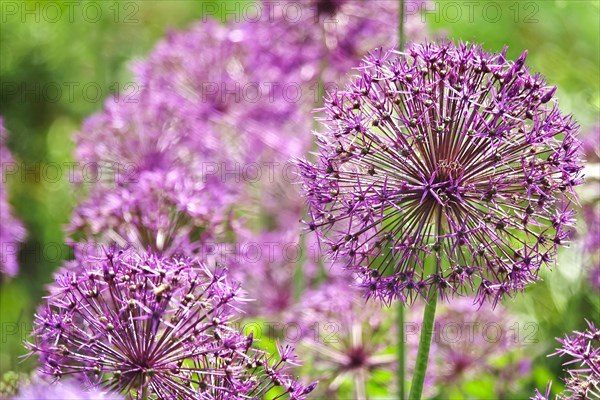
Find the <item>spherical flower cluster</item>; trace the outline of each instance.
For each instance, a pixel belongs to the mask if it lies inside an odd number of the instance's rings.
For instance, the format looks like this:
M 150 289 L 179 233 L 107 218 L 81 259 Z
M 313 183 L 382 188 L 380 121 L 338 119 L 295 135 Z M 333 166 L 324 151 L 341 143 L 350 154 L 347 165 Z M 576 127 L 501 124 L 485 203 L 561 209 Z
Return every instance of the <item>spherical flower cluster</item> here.
M 298 1 L 287 0 L 280 2 L 263 1 L 262 9 L 267 10 L 259 21 L 247 24 L 241 31 L 253 42 L 247 47 L 253 49 L 246 62 L 249 80 L 269 89 L 263 92 L 262 101 L 247 105 L 239 116 L 237 126 L 242 127 L 253 141 L 264 144 L 267 153 L 284 162 L 289 161 L 290 156 L 300 156 L 311 148 L 313 140 L 309 135 L 299 135 L 298 132 L 307 131 L 314 125 L 309 111 L 322 104 L 322 94 L 333 89 L 346 82 L 348 73 L 373 47 L 380 46 L 397 38 L 398 7 L 400 3 L 394 0 L 306 0 Z M 425 25 L 420 18 L 419 10 L 424 2 L 410 0 L 405 2 L 406 14 L 406 36 L 412 40 L 419 40 L 425 37 Z
M 395 36 L 395 27 L 384 16 L 397 9 L 397 1 L 381 2 L 298 2 L 265 4 L 261 9 L 277 8 L 260 20 L 224 25 L 212 20 L 202 21 L 185 32 L 170 32 L 148 57 L 134 66 L 136 84 L 108 101 L 103 112 L 88 119 L 76 137 L 78 162 L 96 165 L 109 179 L 91 186 L 89 199 L 76 208 L 70 230 L 74 237 L 85 236 L 104 242 L 111 240 L 130 243 L 144 249 L 149 247 L 166 255 L 177 252 L 194 253 L 198 240 L 213 239 L 226 229 L 231 203 L 242 201 L 236 196 L 248 186 L 239 170 L 251 163 L 259 167 L 263 180 L 272 175 L 266 171 L 276 165 L 280 175 L 282 165 L 292 156 L 303 154 L 311 147 L 311 135 L 297 135 L 298 130 L 307 131 L 313 122 L 309 112 L 320 98 L 317 94 L 322 86 L 321 68 L 338 71 L 342 64 L 350 68 L 375 41 L 382 43 Z M 417 5 L 410 2 L 411 38 L 424 30 L 416 14 Z M 211 206 L 188 209 L 182 203 L 192 198 L 197 203 Z M 192 180 L 194 184 L 173 185 L 180 179 Z M 289 9 L 298 9 L 298 18 L 289 16 Z M 149 193 L 148 181 L 155 185 L 156 193 Z M 334 57 L 324 61 L 325 54 Z
M 287 364 L 295 362 L 290 348 L 281 348 L 281 360 L 276 360 L 264 352 L 253 348 L 253 337 L 241 334 L 232 327 L 233 314 L 241 298 L 239 286 L 230 284 L 223 275 L 213 273 L 197 262 L 182 258 L 163 258 L 153 255 L 109 250 L 104 258 L 82 264 L 77 268 L 69 267 L 57 274 L 56 282 L 50 287 L 50 295 L 35 317 L 34 341 L 27 344 L 32 354 L 39 354 L 43 372 L 58 377 L 73 375 L 82 380 L 118 392 L 140 396 L 135 398 L 167 398 L 230 399 L 259 397 L 274 389 L 276 394 L 296 399 L 305 397 L 315 386 L 304 387 L 287 375 Z
M 16 254 L 18 245 L 25 237 L 25 231 L 21 222 L 14 217 L 8 202 L 8 194 L 6 190 L 6 185 L 5 168 L 2 168 L 2 185 L 0 185 L 0 274 L 4 274 L 8 276 L 14 276 L 18 271 L 18 266 Z M 0 116 L 0 161 L 3 166 L 14 162 L 6 143 L 8 133 L 4 126 L 4 120 Z
M 572 335 L 565 335 L 563 339 L 557 339 L 562 346 L 556 349 L 558 351 L 548 356 L 555 356 L 566 357 L 569 359 L 562 364 L 569 367 L 566 370 L 568 376 L 564 379 L 566 386 L 566 390 L 557 397 L 562 400 L 595 399 L 600 398 L 600 329 L 596 328 L 594 323 L 587 321 L 588 328 L 581 332 L 574 331 Z M 540 400 L 549 400 L 550 383 L 544 396 L 537 390 L 533 399 Z
M 535 280 L 540 267 L 553 262 L 557 249 L 568 242 L 574 217 L 569 205 L 575 197 L 573 187 L 582 183 L 578 153 L 577 126 L 570 116 L 562 115 L 553 97 L 556 89 L 547 86 L 540 75 L 531 75 L 524 65 L 526 52 L 514 62 L 507 61 L 504 54 L 489 54 L 473 44 L 413 44 L 403 53 L 376 51 L 367 58 L 360 69 L 360 76 L 344 90 L 330 96 L 326 103 L 325 131 L 317 135 L 320 148 L 316 165 L 305 161 L 299 162 L 310 209 L 309 229 L 317 233 L 333 258 L 343 261 L 348 269 L 360 275 L 368 294 L 387 302 L 397 299 L 407 302 L 436 290 L 443 296 L 476 292 L 479 303 L 491 298 L 494 303 Z
M 135 182 L 110 189 L 99 186 L 93 189 L 90 198 L 80 204 L 69 225 L 70 229 L 90 240 L 101 238 L 105 242 L 114 242 L 124 247 L 130 245 L 142 249 L 150 249 L 166 256 L 181 253 L 190 254 L 197 250 L 200 245 L 199 241 L 211 239 L 225 218 L 216 210 L 228 202 L 229 193 L 221 187 L 203 181 L 202 177 L 192 175 L 188 168 L 172 167 L 167 170 L 151 170 L 140 173 Z
M 397 364 L 394 342 L 395 335 L 391 334 L 393 320 L 384 308 L 377 304 L 364 304 L 364 300 L 360 298 L 360 291 L 355 287 L 350 286 L 350 281 L 327 283 L 316 289 L 305 292 L 295 311 L 296 318 L 292 322 L 299 326 L 303 335 L 302 344 L 299 348 L 306 366 L 303 371 L 309 376 L 318 377 L 320 384 L 315 395 L 324 398 L 343 398 L 366 399 L 367 387 L 377 387 L 379 391 L 392 393 L 386 382 L 378 379 L 377 376 L 393 368 Z
M 235 176 L 230 179 L 222 179 L 221 171 L 231 169 L 242 162 L 234 136 L 218 130 L 212 123 L 221 113 L 225 104 L 218 98 L 207 96 L 205 85 L 214 80 L 224 83 L 234 81 L 235 71 L 227 76 L 228 65 L 238 62 L 235 42 L 227 37 L 227 29 L 215 22 L 201 25 L 188 35 L 171 34 L 149 59 L 135 67 L 137 82 L 133 93 L 124 93 L 107 101 L 104 111 L 88 119 L 76 137 L 78 161 L 86 165 L 95 166 L 101 179 L 91 186 L 89 198 L 76 208 L 69 230 L 75 237 L 82 235 L 105 243 L 114 241 L 133 245 L 143 250 L 150 249 L 165 255 L 177 253 L 191 254 L 195 251 L 199 240 L 210 238 L 220 230 L 239 186 Z M 196 79 L 193 67 L 201 71 L 204 79 Z M 183 62 L 193 58 L 193 63 Z
M 299 1 L 288 0 L 276 3 L 265 1 L 264 8 L 271 10 L 263 19 L 271 32 L 280 39 L 276 44 L 271 41 L 259 41 L 259 46 L 266 51 L 258 51 L 259 62 L 273 64 L 272 60 L 285 53 L 289 54 L 286 65 L 290 69 L 303 67 L 305 76 L 311 73 L 320 74 L 324 83 L 340 83 L 340 78 L 354 67 L 354 62 L 361 59 L 371 49 L 386 43 L 394 45 L 398 37 L 398 18 L 399 2 L 392 0 L 381 0 L 374 2 L 366 0 L 303 0 Z M 424 24 L 421 20 L 419 12 L 426 2 L 419 0 L 409 0 L 404 2 L 405 8 L 405 23 L 404 30 L 405 36 L 415 41 L 424 39 L 426 30 Z M 291 56 L 292 49 L 302 49 L 295 56 Z M 268 30 L 261 30 L 265 35 Z M 306 68 L 307 63 L 312 69 Z

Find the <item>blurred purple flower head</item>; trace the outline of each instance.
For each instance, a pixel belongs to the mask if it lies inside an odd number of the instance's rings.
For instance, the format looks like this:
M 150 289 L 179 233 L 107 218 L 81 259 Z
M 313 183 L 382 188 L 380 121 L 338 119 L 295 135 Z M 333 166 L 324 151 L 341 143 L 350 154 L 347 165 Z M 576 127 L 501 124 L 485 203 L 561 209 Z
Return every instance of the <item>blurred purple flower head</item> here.
M 494 394 L 499 398 L 506 398 L 510 393 L 510 385 L 515 383 L 518 379 L 528 375 L 530 361 L 523 353 L 524 345 L 521 333 L 529 331 L 526 324 L 521 322 L 500 304 L 494 310 L 490 304 L 476 305 L 472 297 L 465 297 L 441 304 L 437 313 L 426 379 L 427 392 L 433 397 L 442 389 L 462 387 L 470 382 L 476 382 L 487 376 L 493 376 L 496 382 Z M 407 319 L 406 333 L 408 352 L 408 364 L 410 372 L 416 358 L 420 334 L 423 304 L 419 301 L 418 306 L 411 310 Z M 499 363 L 502 358 L 507 358 L 511 361 Z
M 253 348 L 253 337 L 240 334 L 231 324 L 238 302 L 242 301 L 239 286 L 228 282 L 223 274 L 210 272 L 198 262 L 183 258 L 163 258 L 154 255 L 108 250 L 104 258 L 81 264 L 79 269 L 67 268 L 57 275 L 56 281 L 50 288 L 50 295 L 35 317 L 34 341 L 26 344 L 33 354 L 39 354 L 43 372 L 58 377 L 73 375 L 85 382 L 101 385 L 115 391 L 153 398 L 243 398 L 263 395 L 278 386 L 292 398 L 303 398 L 309 390 L 288 377 L 286 360 L 276 360 L 264 352 Z M 286 348 L 282 356 L 291 359 L 291 349 Z
M 588 163 L 598 164 L 600 161 L 600 125 L 596 125 L 586 133 L 586 135 L 582 137 L 582 148 L 585 155 L 585 158 Z
M 588 328 L 581 332 L 576 331 L 569 335 L 565 334 L 563 339 L 557 339 L 562 346 L 556 349 L 558 351 L 548 356 L 557 356 L 568 358 L 562 365 L 566 368 L 567 376 L 564 380 L 566 385 L 565 391 L 558 396 L 558 399 L 572 400 L 581 399 L 595 399 L 600 398 L 600 330 L 591 322 L 587 321 Z M 537 390 L 533 399 L 540 400 L 549 400 L 550 383 L 544 396 Z
M 313 140 L 310 135 L 298 134 L 310 130 L 314 123 L 309 112 L 321 103 L 322 94 L 332 90 L 345 82 L 350 71 L 372 48 L 382 45 L 397 37 L 398 2 L 394 0 L 314 0 L 286 1 L 279 2 L 264 1 L 262 9 L 267 10 L 259 21 L 246 23 L 241 31 L 246 39 L 251 41 L 252 55 L 245 61 L 250 80 L 265 88 L 261 101 L 254 103 L 246 102 L 236 125 L 244 128 L 253 141 L 262 144 L 285 162 L 291 157 L 305 154 L 312 147 Z M 407 10 L 407 37 L 412 40 L 419 40 L 425 37 L 425 25 L 420 19 L 419 8 L 423 2 L 408 0 L 406 4 Z
M 268 60 L 281 54 L 287 54 L 287 69 L 302 68 L 304 78 L 319 74 L 322 81 L 339 83 L 339 79 L 355 66 L 355 62 L 365 56 L 370 49 L 386 44 L 398 37 L 398 10 L 399 2 L 392 0 L 313 0 L 287 1 L 276 3 L 264 2 L 265 6 L 269 3 L 271 12 L 263 18 L 268 30 L 272 31 L 280 40 L 276 43 L 261 41 L 261 45 L 274 44 L 275 48 L 269 51 L 256 53 L 269 65 L 280 63 L 281 57 L 274 63 Z M 419 41 L 425 38 L 426 28 L 420 17 L 420 10 L 426 1 L 407 0 L 405 4 L 405 34 L 410 40 Z M 288 56 L 294 49 L 302 49 L 293 57 Z
M 131 244 L 143 250 L 150 249 L 165 255 L 177 253 L 193 254 L 199 240 L 210 238 L 220 230 L 240 184 L 234 179 L 222 179 L 221 170 L 231 170 L 245 161 L 236 130 L 218 130 L 215 124 L 227 104 L 209 96 L 203 85 L 211 81 L 227 83 L 239 78 L 237 70 L 226 67 L 239 62 L 236 52 L 241 49 L 228 36 L 228 30 L 214 22 L 198 25 L 191 33 L 170 35 L 146 61 L 138 63 L 135 69 L 137 82 L 132 93 L 125 93 L 107 101 L 103 112 L 88 119 L 76 137 L 78 161 L 97 168 L 102 176 L 109 177 L 92 184 L 89 198 L 76 209 L 69 231 L 107 243 L 112 241 Z
M 70 229 L 84 235 L 87 239 L 100 238 L 106 243 L 115 242 L 122 246 L 133 245 L 141 250 L 150 249 L 165 255 L 170 255 L 179 253 L 190 254 L 197 250 L 201 240 L 211 239 L 223 222 L 224 212 L 219 209 L 227 203 L 231 195 L 223 188 L 205 181 L 186 167 L 173 167 L 163 170 L 141 171 L 135 183 L 110 188 L 98 186 L 94 188 L 90 197 L 80 205 L 70 224 Z
M 306 161 L 299 162 L 309 205 L 308 229 L 316 232 L 334 259 L 344 262 L 347 268 L 361 276 L 368 295 L 390 303 L 395 298 L 407 303 L 436 289 L 443 297 L 476 291 L 479 304 L 489 299 L 495 304 L 506 295 L 510 295 L 536 279 L 539 268 L 554 261 L 557 248 L 568 243 L 574 218 L 570 206 L 575 197 L 573 187 L 582 183 L 576 124 L 571 117 L 562 115 L 553 96 L 556 89 L 547 86 L 540 75 L 531 75 L 524 66 L 526 52 L 514 62 L 507 61 L 504 54 L 489 54 L 473 44 L 413 44 L 404 53 L 377 50 L 366 58 L 359 77 L 343 91 L 331 95 L 326 102 L 325 131 L 317 135 L 320 147 L 316 165 Z
M 88 199 L 76 208 L 69 230 L 74 238 L 133 246 L 143 250 L 150 249 L 165 256 L 176 254 L 197 254 L 212 244 L 235 244 L 239 250 L 249 243 L 261 245 L 263 256 L 249 267 L 245 262 L 227 262 L 233 276 L 243 282 L 251 298 L 258 300 L 248 305 L 250 313 L 279 314 L 294 302 L 294 272 L 300 269 L 307 272 L 304 283 L 308 286 L 315 281 L 318 263 L 312 252 L 314 238 L 300 242 L 292 237 L 299 235 L 298 221 L 304 213 L 304 200 L 290 178 L 296 178 L 290 158 L 307 153 L 315 141 L 311 134 L 297 135 L 309 130 L 313 124 L 311 110 L 321 102 L 322 94 L 328 82 L 337 82 L 374 46 L 396 36 L 396 23 L 397 1 L 358 1 L 264 3 L 262 10 L 273 8 L 271 18 L 265 12 L 260 21 L 222 24 L 209 20 L 196 24 L 185 32 L 170 32 L 148 57 L 133 66 L 137 84 L 107 102 L 103 111 L 87 120 L 76 137 L 78 161 L 97 165 L 100 171 L 122 169 L 115 179 L 98 181 L 91 186 Z M 418 3 L 408 1 L 409 38 L 416 39 L 426 31 L 417 14 Z M 251 164 L 258 166 L 261 176 L 257 181 L 249 182 L 235 172 Z M 297 249 L 303 254 L 302 260 L 292 260 L 284 255 Z M 275 259 L 266 257 L 274 241 Z M 272 290 L 264 290 L 264 281 L 272 284 Z M 246 255 L 242 253 L 232 257 L 245 261 Z M 292 10 L 299 10 L 297 19 Z
M 17 253 L 19 243 L 25 239 L 25 230 L 22 224 L 13 214 L 8 199 L 7 187 L 6 186 L 5 166 L 14 162 L 10 152 L 6 144 L 8 133 L 5 128 L 3 118 L 0 116 L 0 163 L 2 166 L 2 181 L 0 187 L 0 274 L 4 274 L 8 276 L 14 276 L 18 272 Z
M 360 299 L 360 291 L 355 287 L 350 286 L 350 281 L 340 281 L 324 284 L 317 288 L 305 292 L 295 310 L 297 318 L 293 321 L 299 325 L 304 335 L 300 349 L 303 359 L 307 361 L 307 366 L 304 370 L 310 377 L 318 377 L 320 384 L 315 395 L 325 398 L 348 398 L 365 399 L 367 386 L 371 387 L 378 386 L 381 391 L 387 388 L 375 377 L 379 372 L 388 371 L 397 363 L 394 347 L 394 336 L 391 332 L 393 320 L 379 304 L 364 304 L 364 299 Z
M 586 232 L 582 236 L 583 248 L 586 255 L 586 266 L 589 267 L 589 281 L 592 287 L 600 292 L 600 124 L 587 131 L 582 140 L 584 153 L 587 163 L 585 172 L 586 176 L 586 184 L 580 192 L 581 200 L 583 204 L 583 215 L 585 224 L 587 228 Z
M 41 381 L 33 383 L 20 389 L 18 393 L 13 399 L 16 400 L 123 400 L 124 396 L 104 391 L 94 387 L 87 388 L 76 380 L 70 379 L 71 380 L 58 381 L 50 383 Z
M 589 274 L 589 281 L 591 286 L 598 291 L 600 291 L 600 203 L 597 198 L 596 201 L 591 203 L 585 204 L 583 208 L 583 213 L 587 230 L 583 242 L 585 251 L 589 257 L 588 261 L 590 265 Z

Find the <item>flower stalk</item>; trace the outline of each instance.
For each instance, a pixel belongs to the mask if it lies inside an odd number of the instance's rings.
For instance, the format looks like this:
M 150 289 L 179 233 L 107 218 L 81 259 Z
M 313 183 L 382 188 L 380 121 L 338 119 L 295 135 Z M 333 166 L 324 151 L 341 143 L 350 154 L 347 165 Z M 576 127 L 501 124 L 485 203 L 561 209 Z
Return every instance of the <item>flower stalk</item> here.
M 404 331 L 405 311 L 403 302 L 398 301 L 398 307 L 398 345 L 398 389 L 399 399 L 402 400 L 405 398 L 405 342 Z M 398 50 L 402 51 L 404 44 L 404 14 L 405 4 L 404 0 L 399 0 L 398 21 Z
M 405 397 L 405 337 L 404 333 L 405 311 L 404 309 L 405 307 L 403 303 L 399 301 L 398 304 L 398 322 L 397 320 L 398 328 L 398 371 L 399 399 L 403 400 Z
M 433 333 L 437 300 L 437 290 L 432 290 L 430 298 L 425 308 L 417 357 L 411 388 L 409 395 L 409 399 L 414 400 L 421 399 L 421 396 L 428 363 L 430 349 Z
M 434 327 L 438 293 L 437 288 L 431 288 L 425 309 L 422 324 L 421 333 L 418 350 L 416 363 L 413 376 L 409 398 L 419 400 L 421 397 L 429 359 L 430 350 Z M 437 218 L 435 226 L 436 232 L 436 237 L 439 238 L 445 233 L 442 227 L 442 209 L 438 209 Z M 442 248 L 438 248 L 435 271 L 436 275 L 441 269 L 441 258 Z

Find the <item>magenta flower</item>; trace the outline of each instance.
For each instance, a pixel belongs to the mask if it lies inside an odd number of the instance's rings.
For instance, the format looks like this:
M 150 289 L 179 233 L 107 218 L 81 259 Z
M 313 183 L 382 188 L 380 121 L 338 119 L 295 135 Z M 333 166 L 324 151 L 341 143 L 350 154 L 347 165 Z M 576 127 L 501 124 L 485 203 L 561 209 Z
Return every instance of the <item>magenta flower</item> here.
M 583 217 L 587 230 L 582 236 L 583 247 L 586 257 L 585 261 L 589 269 L 589 282 L 592 287 L 600 292 L 600 187 L 599 183 L 600 179 L 600 126 L 596 126 L 588 131 L 584 138 L 582 139 L 584 152 L 587 163 L 586 170 L 586 184 L 581 193 L 581 201 L 583 204 Z
M 343 91 L 333 94 L 327 99 L 325 129 L 318 137 L 320 148 L 316 165 L 306 161 L 300 162 L 310 209 L 309 230 L 316 231 L 334 259 L 343 261 L 348 269 L 359 274 L 369 295 L 387 302 L 397 299 L 408 302 L 435 289 L 445 296 L 476 291 L 478 303 L 490 298 L 494 303 L 534 281 L 541 266 L 553 262 L 557 248 L 568 243 L 574 218 L 569 206 L 575 197 L 573 187 L 582 182 L 575 123 L 570 116 L 562 115 L 553 98 L 556 88 L 548 87 L 540 75 L 531 75 L 524 66 L 526 52 L 514 63 L 505 59 L 505 54 L 488 54 L 475 45 L 429 44 L 412 46 L 403 53 L 377 51 L 365 59 L 358 78 Z M 435 267 L 437 257 L 443 260 L 439 268 Z
M 14 276 L 18 272 L 17 253 L 19 243 L 25 238 L 25 230 L 22 224 L 14 215 L 8 202 L 8 194 L 6 190 L 6 178 L 5 173 L 9 168 L 10 164 L 14 162 L 6 143 L 8 133 L 4 126 L 4 120 L 0 116 L 0 163 L 2 167 L 2 183 L 0 186 L 0 274 L 4 274 L 8 276 Z
M 566 367 L 567 376 L 564 380 L 566 385 L 566 390 L 557 397 L 560 399 L 570 400 L 583 399 L 591 399 L 600 398 L 600 330 L 596 328 L 592 322 L 587 321 L 588 328 L 581 332 L 574 331 L 571 335 L 565 335 L 563 339 L 556 339 L 562 346 L 556 349 L 558 351 L 548 356 L 557 356 L 568 358 L 562 365 Z M 537 389 L 533 398 L 539 400 L 549 400 L 550 383 L 547 388 L 545 396 L 541 394 Z
M 252 48 L 251 54 L 245 61 L 248 82 L 256 82 L 262 89 L 261 102 L 243 101 L 236 107 L 243 111 L 229 114 L 236 119 L 235 126 L 242 127 L 251 141 L 261 144 L 277 158 L 269 160 L 288 162 L 290 157 L 303 155 L 309 150 L 314 141 L 311 135 L 298 135 L 297 132 L 310 130 L 314 123 L 309 111 L 322 104 L 322 94 L 346 82 L 348 72 L 373 48 L 388 42 L 398 36 L 397 28 L 399 2 L 392 0 L 304 0 L 300 1 L 287 0 L 279 2 L 263 1 L 261 7 L 265 10 L 260 21 L 248 23 L 238 32 L 247 43 L 246 48 Z M 418 12 L 423 2 L 408 0 L 406 4 L 406 36 L 412 40 L 424 39 L 426 30 Z
M 177 254 L 193 254 L 201 245 L 200 241 L 211 239 L 217 227 L 223 225 L 224 211 L 219 207 L 224 207 L 232 196 L 222 185 L 208 182 L 198 175 L 194 176 L 189 167 L 174 167 L 140 172 L 135 181 L 114 187 L 101 185 L 95 186 L 89 199 L 83 201 L 77 209 L 69 226 L 70 231 L 82 234 L 88 239 L 108 243 L 115 242 L 124 247 L 131 245 L 141 250 L 150 249 L 166 256 Z
M 287 374 L 286 359 L 292 359 L 289 348 L 284 349 L 281 360 L 276 360 L 264 352 L 253 348 L 253 337 L 243 335 L 233 329 L 231 322 L 237 305 L 241 299 L 239 286 L 229 283 L 223 274 L 214 274 L 197 262 L 182 258 L 167 259 L 152 255 L 108 251 L 105 258 L 80 264 L 79 268 L 63 268 L 50 288 L 50 295 L 35 317 L 34 341 L 26 344 L 33 354 L 40 355 L 41 372 L 58 377 L 73 375 L 82 380 L 112 390 L 145 398 L 245 398 L 260 397 L 271 390 L 291 398 L 303 398 L 313 389 L 301 385 Z
M 101 390 L 95 387 L 86 387 L 79 382 L 72 380 L 68 380 L 49 383 L 41 381 L 30 384 L 20 389 L 16 396 L 12 399 L 17 400 L 107 400 L 121 400 L 126 397 Z
M 106 102 L 104 111 L 89 118 L 76 136 L 77 158 L 81 165 L 96 167 L 98 179 L 92 179 L 89 198 L 77 207 L 68 229 L 76 237 L 81 236 L 104 243 L 117 242 L 122 245 L 130 244 L 141 250 L 151 249 L 164 255 L 193 254 L 198 248 L 200 241 L 212 239 L 216 232 L 224 230 L 223 224 L 240 185 L 235 176 L 222 180 L 222 170 L 233 170 L 245 161 L 233 134 L 217 129 L 214 121 L 224 109 L 223 97 L 209 97 L 205 92 L 209 83 L 216 81 L 232 85 L 237 77 L 225 74 L 227 64 L 238 62 L 239 45 L 227 38 L 227 29 L 213 22 L 200 25 L 189 35 L 171 34 L 146 61 L 136 65 L 137 82 L 131 92 L 122 93 Z M 193 46 L 201 44 L 202 52 Z
M 583 205 L 583 214 L 585 218 L 585 223 L 587 226 L 587 230 L 584 241 L 584 249 L 589 258 L 589 262 L 592 266 L 589 270 L 589 282 L 592 288 L 600 292 L 600 208 L 600 203 Z
M 385 391 L 389 383 L 380 381 L 376 376 L 393 368 L 396 363 L 396 356 L 393 350 L 395 336 L 390 332 L 393 320 L 379 304 L 364 304 L 364 300 L 360 298 L 360 291 L 355 287 L 350 286 L 350 281 L 326 283 L 316 289 L 307 291 L 294 310 L 295 321 L 304 333 L 300 348 L 303 359 L 307 360 L 306 373 L 313 377 L 318 377 L 320 384 L 316 395 L 325 398 L 344 398 L 365 399 L 367 395 L 367 387 L 377 387 L 379 392 Z
M 255 185 L 248 184 L 240 170 L 253 162 L 261 172 L 260 185 L 273 176 L 270 168 L 275 167 L 277 177 L 282 175 L 283 165 L 293 156 L 304 154 L 314 141 L 310 135 L 296 135 L 297 131 L 310 129 L 312 122 L 310 111 L 320 99 L 316 94 L 323 88 L 325 79 L 332 80 L 343 74 L 376 43 L 381 43 L 395 35 L 395 23 L 389 23 L 388 15 L 397 13 L 398 2 L 390 0 L 373 2 L 346 1 L 331 3 L 296 2 L 263 4 L 263 9 L 274 7 L 271 18 L 226 25 L 211 20 L 200 22 L 184 32 L 170 32 L 146 59 L 134 64 L 136 83 L 106 102 L 104 110 L 88 119 L 76 137 L 77 162 L 99 167 L 103 179 L 91 185 L 88 199 L 76 208 L 69 230 L 77 239 L 82 236 L 101 242 L 129 243 L 144 250 L 150 248 L 164 255 L 178 253 L 193 254 L 205 241 L 223 241 L 223 233 L 232 236 L 230 221 L 232 207 L 248 200 L 239 196 L 245 189 L 254 193 Z M 417 5 L 410 2 L 412 27 L 413 39 L 424 30 L 416 13 Z M 286 213 L 285 225 L 290 226 L 300 218 L 300 212 Z M 300 19 L 290 18 L 285 11 L 300 8 Z M 301 197 L 295 193 L 295 204 L 302 205 Z M 321 67 L 328 71 L 320 74 Z

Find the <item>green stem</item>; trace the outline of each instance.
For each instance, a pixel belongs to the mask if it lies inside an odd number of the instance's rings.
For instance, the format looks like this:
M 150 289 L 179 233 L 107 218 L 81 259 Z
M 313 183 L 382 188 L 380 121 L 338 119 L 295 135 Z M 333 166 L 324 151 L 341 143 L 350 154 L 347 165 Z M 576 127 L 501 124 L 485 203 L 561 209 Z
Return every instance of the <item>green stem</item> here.
M 405 400 L 405 337 L 404 330 L 405 312 L 405 307 L 402 301 L 398 301 L 398 319 L 397 323 L 398 331 L 398 374 L 399 396 L 400 400 Z
M 397 374 L 398 384 L 398 394 L 400 400 L 405 400 L 405 337 L 404 333 L 405 311 L 403 301 L 398 301 L 398 319 L 397 323 L 398 331 L 398 370 Z M 398 47 L 401 52 L 404 46 L 404 24 L 405 0 L 399 0 L 398 23 Z
M 421 396 L 428 363 L 429 355 L 433 332 L 437 302 L 437 288 L 434 288 L 431 293 L 429 300 L 425 308 L 417 357 L 409 398 L 411 400 L 420 400 Z
M 399 0 L 398 25 L 398 37 L 399 41 L 398 46 L 399 50 L 402 51 L 404 47 L 405 43 L 404 20 L 405 16 L 405 1 L 403 0 Z
M 431 342 L 433 334 L 438 293 L 438 288 L 433 285 L 428 297 L 429 297 L 425 308 L 423 319 L 416 363 L 413 376 L 411 388 L 409 395 L 409 400 L 420 400 L 422 393 L 424 381 L 428 364 Z M 442 223 L 442 210 L 439 209 L 435 226 L 436 228 L 436 240 L 440 241 L 443 232 Z M 435 273 L 439 273 L 441 269 L 441 249 L 439 249 L 436 258 Z

